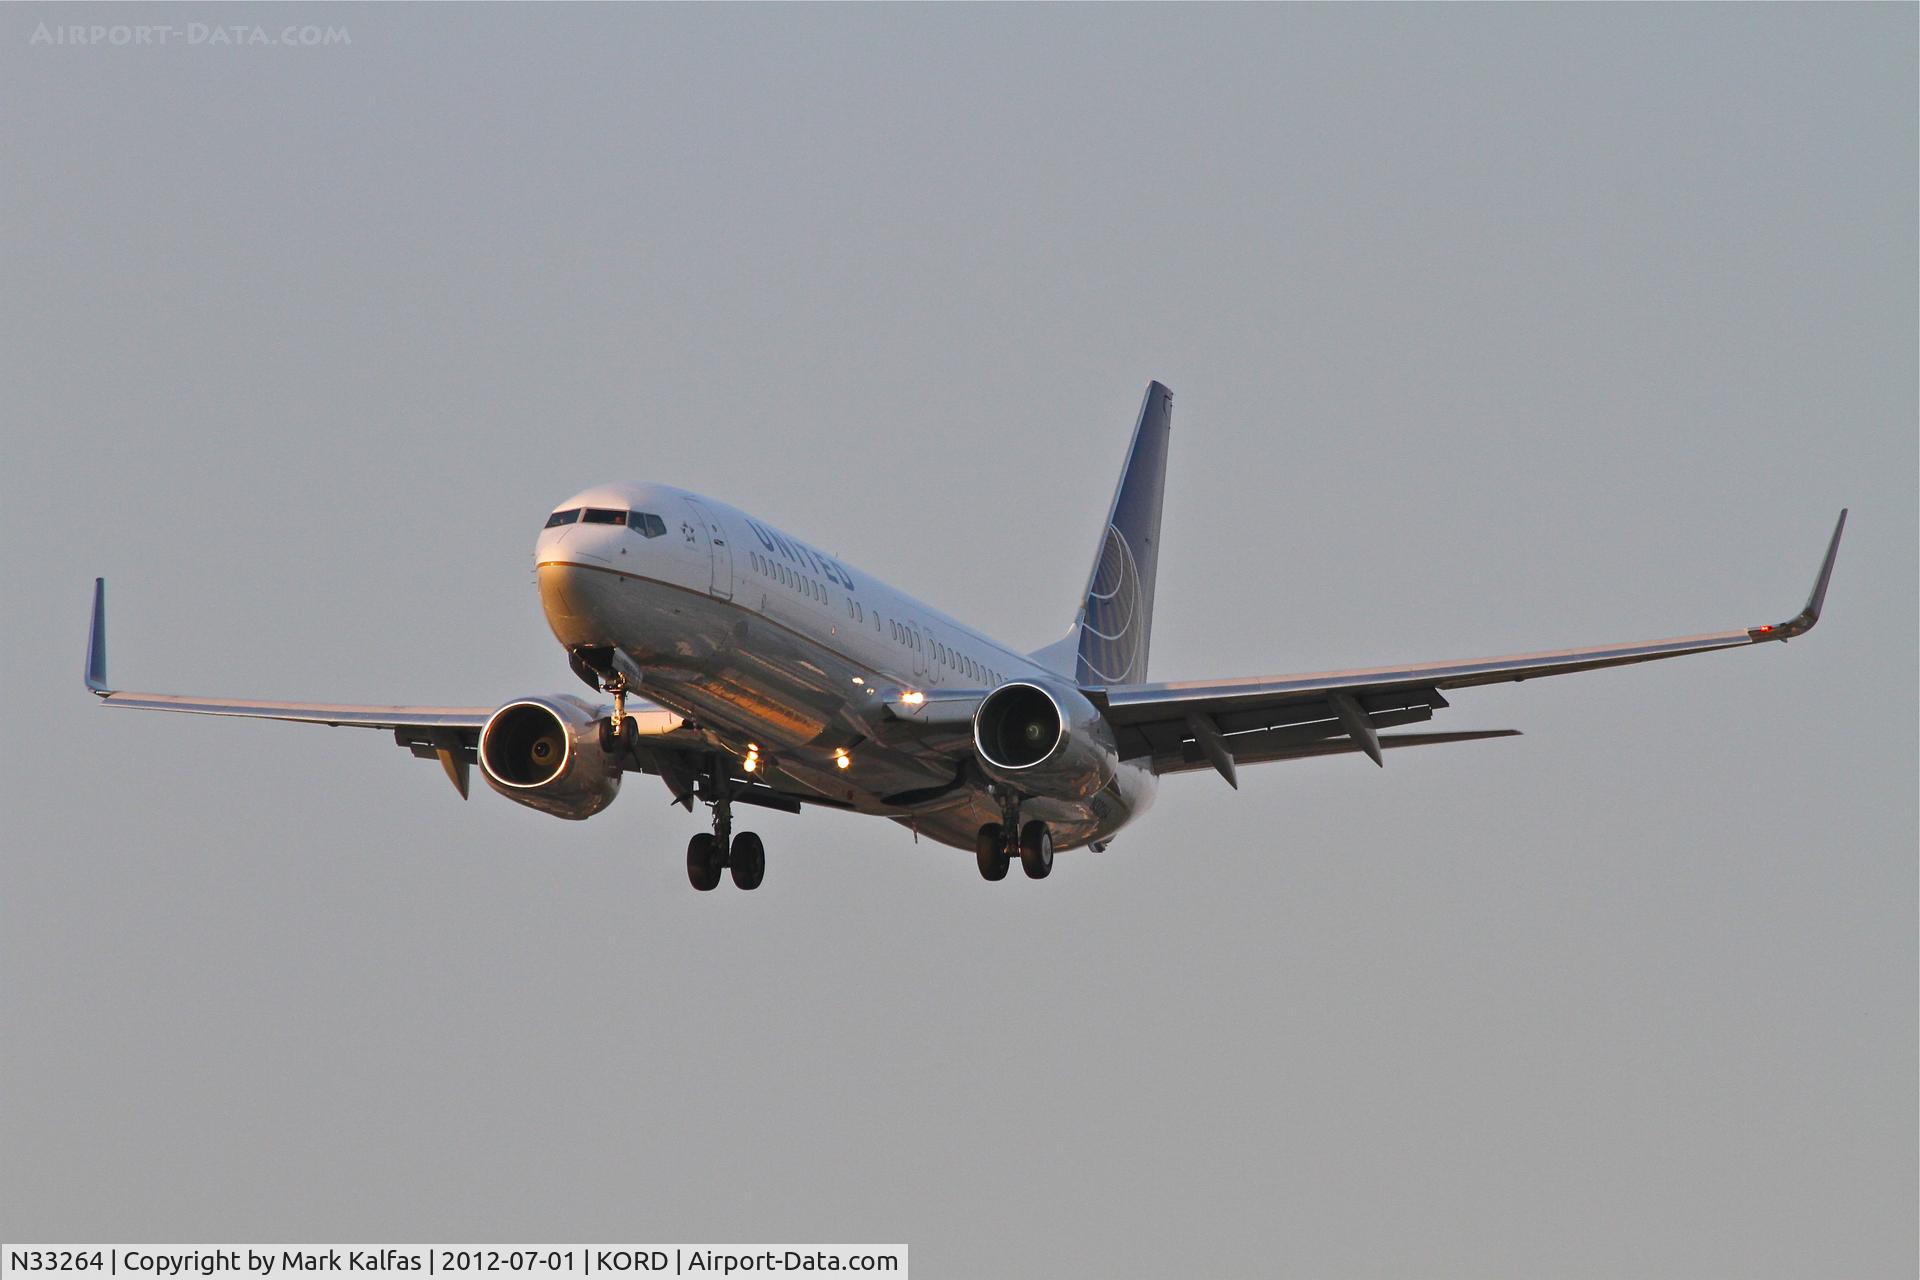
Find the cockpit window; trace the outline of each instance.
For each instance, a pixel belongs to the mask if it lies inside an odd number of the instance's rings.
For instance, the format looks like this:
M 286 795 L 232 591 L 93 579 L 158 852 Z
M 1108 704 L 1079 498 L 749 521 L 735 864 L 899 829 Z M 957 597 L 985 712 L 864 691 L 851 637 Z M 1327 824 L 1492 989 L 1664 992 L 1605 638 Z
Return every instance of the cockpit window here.
M 624 510 L 602 509 L 589 508 L 584 511 L 581 523 L 608 524 L 625 524 L 627 515 Z
M 580 518 L 581 510 L 577 508 L 557 511 L 551 514 L 544 527 L 549 528 L 570 524 L 575 522 Z
M 666 531 L 663 519 L 656 514 L 637 511 L 626 512 L 626 522 L 630 528 L 648 538 L 663 536 Z

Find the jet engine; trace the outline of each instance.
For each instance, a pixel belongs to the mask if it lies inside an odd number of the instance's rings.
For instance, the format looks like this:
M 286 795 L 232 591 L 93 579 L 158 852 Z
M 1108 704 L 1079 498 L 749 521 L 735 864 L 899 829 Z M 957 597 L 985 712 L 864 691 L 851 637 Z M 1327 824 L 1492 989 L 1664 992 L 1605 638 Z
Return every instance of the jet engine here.
M 1018 681 L 998 687 L 983 700 L 974 715 L 974 745 L 986 772 L 1021 789 L 1065 797 L 1085 798 L 1101 790 L 1114 778 L 1119 758 L 1111 728 L 1095 706 L 1079 690 Z
M 561 818 L 577 820 L 592 816 L 613 802 L 621 782 L 621 769 L 602 745 L 603 720 L 591 706 L 569 695 L 523 698 L 504 705 L 489 718 L 479 735 L 478 756 L 487 783 L 506 798 Z

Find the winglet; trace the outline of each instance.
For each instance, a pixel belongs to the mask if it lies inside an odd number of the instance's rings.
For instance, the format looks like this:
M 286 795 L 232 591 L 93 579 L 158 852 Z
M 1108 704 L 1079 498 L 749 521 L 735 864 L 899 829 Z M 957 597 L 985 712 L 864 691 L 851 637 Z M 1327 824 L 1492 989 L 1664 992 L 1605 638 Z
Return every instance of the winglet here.
M 106 646 L 104 603 L 104 578 L 96 578 L 85 672 L 86 687 L 94 693 L 103 697 L 112 692 L 106 681 Z
M 1806 633 L 1816 625 L 1820 617 L 1848 513 L 1844 508 L 1840 514 L 1818 575 L 1805 607 L 1799 614 L 1784 623 L 1750 629 L 1749 634 L 1753 641 L 1786 640 Z

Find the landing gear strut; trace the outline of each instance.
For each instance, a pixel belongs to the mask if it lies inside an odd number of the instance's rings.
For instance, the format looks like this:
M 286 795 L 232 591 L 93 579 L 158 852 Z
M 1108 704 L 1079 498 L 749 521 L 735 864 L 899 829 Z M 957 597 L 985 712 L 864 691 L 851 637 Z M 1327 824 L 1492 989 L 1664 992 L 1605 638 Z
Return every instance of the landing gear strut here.
M 762 883 L 765 871 L 765 851 L 761 838 L 754 832 L 733 833 L 728 774 L 724 756 L 711 756 L 702 796 L 712 808 L 712 832 L 696 834 L 689 842 L 687 853 L 688 880 L 696 890 L 709 891 L 717 887 L 725 870 L 730 870 L 735 886 L 745 891 L 755 889 Z
M 1018 858 L 1026 875 L 1033 879 L 1044 879 L 1050 874 L 1053 862 L 1053 844 L 1050 830 L 1045 822 L 1036 819 L 1020 824 L 1018 798 L 1010 793 L 1001 794 L 1002 822 L 983 824 L 976 836 L 977 866 L 983 878 L 989 881 L 1005 879 L 1013 859 Z
M 617 739 L 621 734 L 626 721 L 625 704 L 627 689 L 627 681 L 624 674 L 616 672 L 608 681 L 606 688 L 613 696 L 613 709 L 611 721 L 611 736 Z

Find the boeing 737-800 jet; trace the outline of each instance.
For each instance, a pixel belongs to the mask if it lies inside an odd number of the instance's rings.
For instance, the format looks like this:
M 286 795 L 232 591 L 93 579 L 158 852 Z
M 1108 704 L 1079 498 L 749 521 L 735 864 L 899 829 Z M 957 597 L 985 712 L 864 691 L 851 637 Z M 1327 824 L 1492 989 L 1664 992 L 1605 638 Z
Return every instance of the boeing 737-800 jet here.
M 1150 805 L 1160 775 L 1210 769 L 1235 788 L 1241 765 L 1350 751 L 1381 764 L 1385 750 L 1510 736 L 1516 731 L 1382 732 L 1428 721 L 1452 690 L 1788 640 L 1818 621 L 1847 514 L 1842 511 L 1804 610 L 1785 622 L 1654 642 L 1306 675 L 1147 683 L 1172 393 L 1158 382 L 1149 384 L 1074 623 L 1060 641 L 1029 654 L 1008 647 L 757 518 L 714 500 L 656 483 L 603 484 L 570 497 L 548 516 L 534 548 L 540 603 L 576 677 L 610 702 L 564 694 L 528 696 L 494 707 L 356 706 L 121 692 L 107 685 L 103 582 L 96 581 L 85 683 L 106 705 L 386 729 L 416 756 L 438 760 L 464 798 L 474 762 L 500 795 L 557 817 L 583 820 L 608 806 L 627 772 L 655 774 L 683 806 L 708 805 L 713 825 L 689 841 L 686 870 L 695 889 L 713 890 L 726 872 L 742 890 L 761 884 L 766 853 L 758 835 L 731 827 L 736 805 L 797 812 L 809 804 L 886 817 L 947 845 L 973 849 L 984 878 L 1002 880 L 1015 859 L 1032 879 L 1049 875 L 1056 849 L 1101 848 Z

